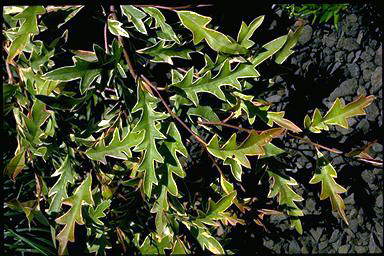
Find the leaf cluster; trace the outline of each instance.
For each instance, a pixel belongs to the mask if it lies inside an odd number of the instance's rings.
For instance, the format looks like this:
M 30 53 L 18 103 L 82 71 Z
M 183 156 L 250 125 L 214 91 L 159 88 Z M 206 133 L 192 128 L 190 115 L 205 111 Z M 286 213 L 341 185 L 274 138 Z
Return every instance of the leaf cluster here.
M 290 137 L 327 131 L 330 125 L 348 126 L 348 119 L 365 113 L 364 109 L 374 100 L 374 96 L 362 96 L 347 105 L 339 98 L 323 117 L 317 108 L 312 117 L 306 116 L 303 128 L 284 117 L 285 112 L 270 111 L 271 103 L 251 93 L 262 75 L 259 71 L 259 66 L 269 62 L 281 64 L 292 54 L 301 30 L 290 31 L 268 42 L 255 43 L 256 34 L 263 21 L 263 16 L 255 18 L 249 25 L 242 23 L 236 40 L 212 26 L 212 18 L 191 11 L 155 6 L 123 5 L 105 10 L 101 18 L 105 23 L 104 46 L 93 44 L 93 50 L 71 49 L 66 46 L 68 31 L 61 31 L 63 35 L 48 43 L 34 38 L 48 28 L 44 22 L 46 15 L 64 15 L 64 22 L 56 25 L 59 29 L 87 6 L 29 6 L 4 8 L 5 22 L 3 29 L 6 39 L 4 61 L 6 66 L 3 99 L 5 103 L 5 120 L 15 138 L 16 148 L 5 161 L 4 173 L 9 176 L 6 200 L 7 211 L 25 214 L 30 232 L 44 222 L 44 229 L 51 237 L 47 246 L 40 245 L 18 225 L 13 229 L 9 227 L 6 234 L 8 252 L 16 251 L 12 241 L 19 239 L 32 251 L 49 255 L 53 249 L 61 255 L 72 253 L 72 244 L 78 244 L 85 237 L 82 247 L 83 252 L 105 255 L 111 252 L 137 250 L 144 254 L 184 254 L 204 250 L 217 254 L 229 253 L 224 238 L 217 235 L 219 228 L 245 224 L 238 216 L 250 210 L 252 198 L 239 191 L 245 171 L 267 173 L 270 178 L 269 198 L 276 198 L 279 205 L 276 209 L 264 209 L 264 213 L 279 212 L 290 219 L 292 225 L 299 233 L 303 232 L 300 220 L 303 213 L 298 202 L 305 200 L 292 186 L 300 185 L 291 177 L 285 175 L 284 167 L 277 168 L 274 164 L 278 155 L 287 154 L 278 142 Z M 330 199 L 333 211 L 337 211 L 346 223 L 343 200 L 340 194 L 347 190 L 336 182 L 337 172 L 319 150 L 328 148 L 303 137 L 299 137 L 303 143 L 309 143 L 317 152 L 318 165 L 309 184 L 321 183 L 320 199 Z M 204 174 L 196 189 L 189 178 L 196 171 L 189 164 L 196 155 L 196 148 L 210 163 L 205 163 Z M 167 66 L 165 78 L 160 80 L 161 74 L 150 68 L 160 62 Z M 58 56 L 64 52 L 74 65 L 61 65 Z M 209 182 L 209 195 L 205 194 L 201 186 Z M 193 54 L 201 56 L 202 63 L 194 63 Z M 168 23 L 168 15 L 178 19 L 175 23 Z M 18 195 L 9 186 L 18 186 Z M 174 58 L 183 59 L 182 66 Z

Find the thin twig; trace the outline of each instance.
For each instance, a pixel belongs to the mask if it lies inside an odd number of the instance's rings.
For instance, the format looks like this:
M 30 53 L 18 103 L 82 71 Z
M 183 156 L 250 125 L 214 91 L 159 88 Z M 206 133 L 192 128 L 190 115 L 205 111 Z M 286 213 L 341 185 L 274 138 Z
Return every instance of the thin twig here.
M 205 150 L 206 150 L 209 157 L 213 163 L 215 167 L 216 167 L 219 172 L 221 176 L 224 176 L 222 171 L 220 167 L 216 161 L 211 155 L 208 151 L 208 150 L 206 147 Z
M 104 27 L 104 44 L 107 55 L 109 53 L 108 46 L 107 30 L 107 22 Z
M 234 113 L 235 112 L 231 112 L 231 114 L 226 118 L 222 121 L 222 123 L 226 123 L 227 122 L 233 117 Z
M 304 138 L 288 133 L 290 136 L 300 140 L 306 143 L 311 144 L 317 148 L 321 148 L 334 153 L 348 157 L 352 157 L 349 154 L 334 148 L 329 148 L 320 144 L 312 142 L 308 138 Z M 361 161 L 368 163 L 370 163 L 374 165 L 381 166 L 383 165 L 383 161 L 381 160 L 372 159 L 361 157 L 355 159 Z
M 217 125 L 224 126 L 239 130 L 248 132 L 249 133 L 257 131 L 255 132 L 261 132 L 259 131 L 258 131 L 251 129 L 244 128 L 222 122 L 210 122 L 202 121 L 198 121 L 198 124 L 209 125 Z
M 8 76 L 9 80 L 9 82 L 8 80 L 9 84 L 15 84 L 16 82 L 14 78 L 11 70 L 10 69 L 9 63 L 6 61 L 5 63 Z
M 329 148 L 320 144 L 313 142 L 309 139 L 308 138 L 304 138 L 294 135 L 290 133 L 287 134 L 292 137 L 300 140 L 306 143 L 311 144 L 316 147 L 319 148 L 321 148 L 334 153 L 339 154 L 344 154 L 343 152 L 337 149 L 333 148 Z
M 178 67 L 176 69 L 184 73 L 187 73 L 188 71 L 182 68 Z M 198 79 L 199 78 L 201 77 L 197 74 L 195 72 L 194 74 L 193 72 L 193 76 Z
M 164 9 L 173 11 L 181 9 L 185 9 L 196 8 L 203 7 L 212 6 L 212 4 L 203 4 L 193 5 L 177 6 L 168 6 L 156 5 L 148 4 L 144 4 L 142 5 L 133 5 L 136 7 L 154 7 L 160 9 Z

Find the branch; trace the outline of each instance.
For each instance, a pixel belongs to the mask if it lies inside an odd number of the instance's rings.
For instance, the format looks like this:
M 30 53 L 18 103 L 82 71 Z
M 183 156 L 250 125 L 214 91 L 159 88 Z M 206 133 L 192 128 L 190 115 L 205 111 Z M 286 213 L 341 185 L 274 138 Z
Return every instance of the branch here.
M 224 122 L 210 122 L 202 121 L 198 121 L 198 124 L 211 125 L 217 125 L 224 126 L 239 130 L 244 131 L 249 133 L 254 132 L 260 133 L 262 131 L 257 131 L 252 129 L 242 128 L 244 127 L 239 127 L 234 125 L 228 124 Z
M 207 143 L 199 136 L 188 127 L 171 109 L 161 95 L 158 88 L 154 85 L 153 84 L 146 76 L 142 75 L 139 77 L 136 73 L 133 67 L 132 63 L 126 50 L 124 46 L 123 40 L 121 36 L 118 36 L 118 40 L 121 45 L 122 45 L 124 58 L 127 63 L 129 72 L 136 82 L 140 77 L 145 82 L 144 85 L 148 91 L 152 93 L 153 94 L 152 90 L 154 90 L 158 96 L 159 96 L 160 100 L 170 115 L 180 123 L 194 138 L 206 148 L 207 147 Z M 116 17 L 115 10 L 114 6 L 111 6 L 110 9 L 112 14 L 115 19 Z
M 300 140 L 304 142 L 312 145 L 316 148 L 321 148 L 334 153 L 345 156 L 350 158 L 352 156 L 348 153 L 346 153 L 337 149 L 333 148 L 329 148 L 320 144 L 313 142 L 308 138 L 304 138 L 288 133 L 288 135 L 292 137 Z M 360 157 L 355 159 L 361 161 L 368 163 L 379 166 L 383 166 L 383 161 L 381 160 L 377 160 L 372 158 Z
M 193 5 L 193 4 L 182 6 L 166 6 L 158 5 L 148 4 L 144 4 L 142 5 L 133 5 L 136 7 L 154 7 L 160 9 L 164 9 L 173 11 L 181 9 L 199 8 L 202 7 L 212 6 L 212 4 L 203 4 Z

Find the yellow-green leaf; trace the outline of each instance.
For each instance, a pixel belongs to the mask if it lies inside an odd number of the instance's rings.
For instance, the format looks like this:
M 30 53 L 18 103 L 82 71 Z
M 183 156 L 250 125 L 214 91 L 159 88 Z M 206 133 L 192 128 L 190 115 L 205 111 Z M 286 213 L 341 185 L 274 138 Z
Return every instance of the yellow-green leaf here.
M 233 54 L 243 54 L 247 53 L 247 49 L 233 40 L 231 40 L 224 34 L 212 29 L 205 27 L 210 23 L 211 19 L 210 17 L 204 16 L 191 11 L 176 11 L 183 25 L 191 31 L 193 35 L 193 40 L 194 44 L 198 44 L 200 42 L 205 39 L 209 46 L 214 50 L 218 52 Z
M 82 216 L 82 206 L 85 204 L 94 205 L 91 189 L 92 179 L 92 175 L 88 174 L 84 181 L 80 185 L 73 194 L 72 196 L 62 201 L 62 203 L 71 207 L 65 214 L 56 219 L 56 223 L 60 224 L 65 225 L 64 227 L 56 237 L 56 239 L 60 241 L 59 250 L 59 255 L 63 255 L 69 241 L 74 242 L 75 240 L 74 232 L 76 223 L 81 225 L 85 223 Z
M 346 223 L 348 224 L 348 221 L 344 211 L 345 207 L 343 200 L 339 194 L 348 191 L 343 187 L 335 182 L 335 178 L 337 177 L 337 173 L 333 166 L 327 161 L 322 153 L 318 151 L 317 156 L 317 166 L 315 174 L 309 182 L 311 184 L 315 184 L 321 182 L 321 190 L 320 199 L 323 200 L 329 198 L 331 202 L 332 207 L 332 211 L 337 211 Z
M 288 215 L 296 217 L 299 216 L 303 216 L 303 213 L 298 207 L 295 203 L 295 201 L 301 201 L 304 199 L 294 191 L 291 186 L 298 185 L 295 179 L 291 177 L 287 179 L 273 172 L 269 171 L 268 172 L 272 182 L 268 196 L 268 198 L 278 197 L 278 201 L 280 206 L 284 207 Z M 302 228 L 301 224 L 300 219 L 291 219 L 291 226 L 294 226 L 299 233 L 302 234 Z
M 331 107 L 328 111 L 324 117 L 323 117 L 318 109 L 315 109 L 313 115 L 312 120 L 307 116 L 305 117 L 304 122 L 306 127 L 309 127 L 309 130 L 315 133 L 319 133 L 323 130 L 329 130 L 329 125 L 336 125 L 340 126 L 344 128 L 349 128 L 348 122 L 348 118 L 352 117 L 366 114 L 364 109 L 370 105 L 375 98 L 374 96 L 360 96 L 349 104 L 345 105 L 344 101 L 337 98 L 333 103 Z

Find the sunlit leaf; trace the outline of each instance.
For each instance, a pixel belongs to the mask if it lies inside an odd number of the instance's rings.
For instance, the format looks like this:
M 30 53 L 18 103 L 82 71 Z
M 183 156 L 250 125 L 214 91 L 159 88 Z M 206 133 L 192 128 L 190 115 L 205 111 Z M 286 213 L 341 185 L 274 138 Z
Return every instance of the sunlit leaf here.
M 333 166 L 327 161 L 322 153 L 318 151 L 317 156 L 317 168 L 315 174 L 309 182 L 311 184 L 315 184 L 321 182 L 321 190 L 320 199 L 323 200 L 329 198 L 331 202 L 332 207 L 332 211 L 337 211 L 346 223 L 348 224 L 348 221 L 344 211 L 345 207 L 343 200 L 339 194 L 348 191 L 343 187 L 335 182 L 335 178 L 337 177 L 337 173 Z

